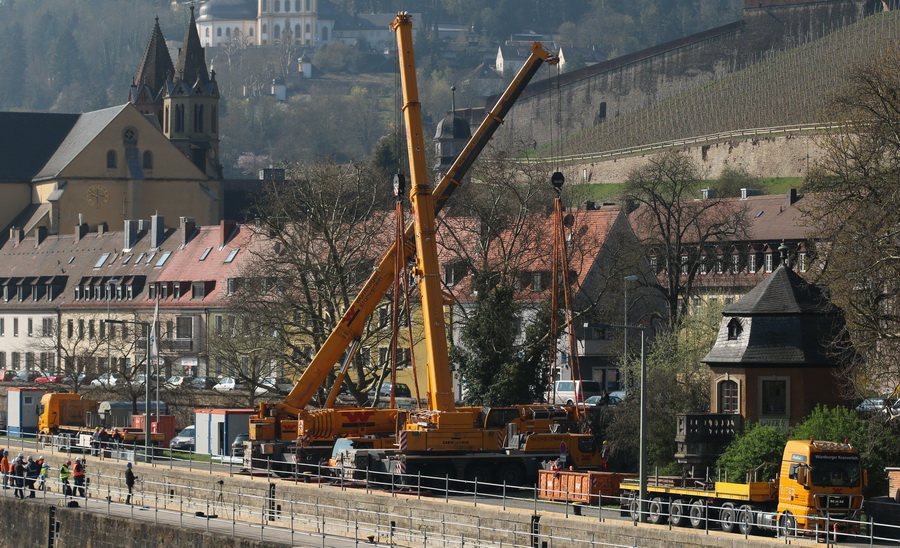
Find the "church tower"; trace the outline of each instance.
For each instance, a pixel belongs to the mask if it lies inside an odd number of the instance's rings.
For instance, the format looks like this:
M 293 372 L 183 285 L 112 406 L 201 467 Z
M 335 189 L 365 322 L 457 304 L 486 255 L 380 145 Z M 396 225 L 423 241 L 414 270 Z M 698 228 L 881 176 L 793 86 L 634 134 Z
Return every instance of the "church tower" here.
M 154 114 L 161 128 L 163 123 L 163 95 L 167 81 L 171 79 L 175 72 L 174 66 L 168 51 L 167 46 L 159 25 L 159 20 L 157 16 L 152 33 L 139 70 L 132 83 L 128 100 L 137 107 L 140 112 L 146 115 Z
M 192 5 L 190 20 L 172 77 L 166 84 L 163 94 L 163 114 L 162 129 L 167 138 L 174 144 L 202 171 L 211 178 L 221 178 L 221 166 L 219 162 L 219 138 L 218 134 L 219 92 L 214 71 L 208 72 L 205 60 L 205 53 L 200 41 Z

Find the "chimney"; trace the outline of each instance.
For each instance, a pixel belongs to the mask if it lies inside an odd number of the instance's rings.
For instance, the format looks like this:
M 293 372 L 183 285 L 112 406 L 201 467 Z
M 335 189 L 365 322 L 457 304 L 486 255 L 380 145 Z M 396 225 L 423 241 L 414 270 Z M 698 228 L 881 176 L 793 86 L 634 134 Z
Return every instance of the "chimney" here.
M 108 232 L 108 226 L 106 222 L 103 222 L 99 223 L 97 228 L 98 236 L 101 236 Z
M 595 202 L 593 201 L 587 201 L 583 202 L 583 209 L 586 210 L 594 210 L 595 208 Z
M 83 219 L 81 214 L 79 214 L 79 223 L 80 224 L 76 225 L 74 234 L 75 238 L 75 242 L 79 242 L 88 232 L 89 228 L 87 224 L 83 223 Z
M 701 189 L 701 199 L 705 200 L 717 198 L 717 191 L 712 188 Z
M 17 245 L 22 242 L 23 238 L 23 228 L 11 227 L 10 232 L 10 240 L 13 241 L 14 245 Z
M 791 206 L 796 203 L 799 199 L 798 191 L 796 188 L 792 188 L 787 191 L 788 202 L 788 206 Z
M 125 220 L 124 233 L 124 244 L 123 251 L 128 251 L 133 248 L 137 241 L 138 228 L 139 222 L 136 220 Z
M 193 237 L 196 227 L 195 219 L 191 217 L 180 217 L 179 221 L 182 234 L 182 241 L 181 246 L 183 247 L 187 245 Z
M 151 222 L 150 235 L 151 239 L 150 244 L 151 249 L 158 249 L 163 241 L 165 228 L 164 225 L 164 217 L 157 214 L 151 215 Z
M 226 245 L 235 229 L 237 224 L 235 221 L 222 220 L 220 223 L 220 248 L 222 248 Z
M 47 233 L 47 228 L 44 226 L 39 226 L 35 228 L 35 247 L 37 247 L 46 239 Z

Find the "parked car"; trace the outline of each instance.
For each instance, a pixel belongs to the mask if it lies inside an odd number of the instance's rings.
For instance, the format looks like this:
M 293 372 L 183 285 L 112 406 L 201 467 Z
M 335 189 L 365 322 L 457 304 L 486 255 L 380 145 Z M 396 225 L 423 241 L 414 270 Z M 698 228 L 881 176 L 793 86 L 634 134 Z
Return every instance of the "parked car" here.
M 42 376 L 40 372 L 34 371 L 23 370 L 18 372 L 13 378 L 13 382 L 25 382 L 30 383 L 34 382 L 38 377 Z
M 14 370 L 0 370 L 0 382 L 11 382 L 14 378 L 18 371 Z
M 871 397 L 864 400 L 858 405 L 856 406 L 856 410 L 860 412 L 867 413 L 885 411 L 889 409 L 890 405 L 884 397 Z
M 240 433 L 234 440 L 231 445 L 231 456 L 236 457 L 243 457 L 245 452 L 244 442 L 249 440 L 249 434 L 245 433 Z
M 125 382 L 124 378 L 118 374 L 112 373 L 104 373 L 97 378 L 90 382 L 92 386 L 100 386 L 111 387 L 120 386 L 124 384 Z
M 161 386 L 165 386 L 166 380 L 164 377 L 154 375 L 150 375 L 150 381 L 151 387 L 155 387 L 157 383 Z M 145 375 L 137 375 L 132 381 L 132 386 L 143 386 L 145 381 L 146 377 Z
M 256 387 L 255 392 L 258 395 L 266 392 L 285 393 L 289 392 L 293 387 L 293 385 L 285 379 L 270 377 L 266 377 L 261 381 L 259 386 Z
M 87 384 L 96 379 L 91 375 L 83 373 L 77 374 L 77 381 L 79 385 Z M 69 375 L 64 378 L 62 382 L 65 384 L 74 384 L 76 377 L 73 375 Z
M 171 376 L 165 381 L 165 385 L 172 388 L 181 387 L 189 385 L 193 379 L 191 377 L 179 376 Z
M 210 377 L 197 377 L 190 380 L 189 387 L 194 389 L 207 390 L 212 389 L 218 382 L 216 378 Z
M 612 394 L 608 394 L 605 399 L 603 395 L 597 395 L 588 397 L 584 402 L 584 405 L 588 407 L 595 406 L 613 406 L 618 405 L 622 401 L 620 397 Z
M 34 382 L 43 384 L 50 383 L 63 383 L 67 375 L 63 372 L 54 372 L 36 378 Z
M 212 388 L 218 391 L 229 391 L 244 390 L 245 386 L 235 379 L 230 377 L 226 377 L 220 381 L 214 386 Z
M 395 393 L 395 397 L 412 397 L 410 388 L 405 383 L 397 383 L 394 391 Z M 388 382 L 383 383 L 379 392 L 381 399 L 388 398 L 390 397 L 391 389 L 391 383 Z M 368 393 L 370 399 L 374 398 L 375 392 L 373 390 Z
M 180 451 L 193 451 L 195 447 L 195 426 L 192 425 L 185 428 L 176 436 L 170 440 L 169 446 L 171 450 Z
M 597 381 L 579 380 L 562 380 L 556 381 L 555 390 L 555 398 L 553 403 L 558 404 L 573 405 L 577 402 L 582 402 L 589 397 L 602 394 L 601 384 Z

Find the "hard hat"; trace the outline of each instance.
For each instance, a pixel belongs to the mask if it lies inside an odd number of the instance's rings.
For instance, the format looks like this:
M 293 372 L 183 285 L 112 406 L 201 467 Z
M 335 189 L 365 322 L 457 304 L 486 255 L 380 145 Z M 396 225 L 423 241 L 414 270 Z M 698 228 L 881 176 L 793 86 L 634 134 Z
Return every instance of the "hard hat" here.
M 19 453 L 17 458 L 24 458 L 24 454 L 23 453 Z
M 28 461 L 33 461 L 33 458 L 30 454 L 27 458 Z
M 45 460 L 45 458 L 42 454 L 42 456 L 39 456 L 38 460 L 43 460 L 41 461 Z
M 71 461 L 69 460 L 67 460 L 65 464 L 68 466 L 69 465 L 71 465 Z
M 130 462 L 129 461 L 126 465 L 127 468 L 131 468 L 132 467 L 132 463 Z
M 78 456 L 75 460 L 76 463 L 79 463 L 83 460 L 79 457 Z

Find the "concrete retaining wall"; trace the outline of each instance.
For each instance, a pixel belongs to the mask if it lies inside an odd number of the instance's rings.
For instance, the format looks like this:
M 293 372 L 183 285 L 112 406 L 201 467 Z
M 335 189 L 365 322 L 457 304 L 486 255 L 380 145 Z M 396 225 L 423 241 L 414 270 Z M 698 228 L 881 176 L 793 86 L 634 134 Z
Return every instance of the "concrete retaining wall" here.
M 533 512 L 529 509 L 505 509 L 490 505 L 474 505 L 467 502 L 376 492 L 316 484 L 308 484 L 224 474 L 210 474 L 205 470 L 186 471 L 138 463 L 134 469 L 140 480 L 135 490 L 138 504 L 161 505 L 190 514 L 201 511 L 230 521 L 236 508 L 236 519 L 259 523 L 262 518 L 271 526 L 292 527 L 298 531 L 318 531 L 321 518 L 326 518 L 328 534 L 351 536 L 354 522 L 378 524 L 381 531 L 388 531 L 392 522 L 398 532 L 394 539 L 397 545 L 420 546 L 422 537 L 406 542 L 404 530 L 427 533 L 429 539 L 447 535 L 458 541 L 460 537 L 519 546 L 533 546 Z M 583 547 L 585 541 L 646 546 L 763 546 L 764 542 L 720 533 L 696 534 L 684 529 L 669 530 L 660 526 L 636 527 L 628 523 L 572 515 L 568 517 L 538 512 L 538 545 L 544 541 L 557 548 L 569 546 Z M 212 545 L 202 533 L 181 529 L 175 535 L 171 530 L 123 520 L 121 524 L 106 516 L 86 517 L 80 509 L 58 509 L 67 516 L 64 527 L 74 535 L 92 535 L 99 540 L 103 530 L 112 530 L 131 538 L 146 538 L 145 546 L 185 546 Z M 102 470 L 107 478 L 92 477 L 88 505 L 103 500 L 108 493 L 114 501 L 122 498 L 124 464 L 90 458 L 87 463 L 89 476 Z M 0 539 L 17 541 L 5 545 L 44 546 L 49 516 L 43 511 L 21 513 L 27 524 L 12 527 L 7 519 L 0 528 Z M 256 546 L 228 537 L 214 541 L 220 546 Z M 2 498 L 3 509 L 22 508 L 14 499 Z M 57 467 L 61 456 L 48 456 L 52 466 Z M 299 513 L 317 517 L 308 521 L 300 518 Z M 32 501 L 24 501 L 38 509 L 41 505 Z M 346 528 L 335 524 L 339 520 L 349 524 Z M 293 510 L 295 518 L 292 522 L 289 513 Z

